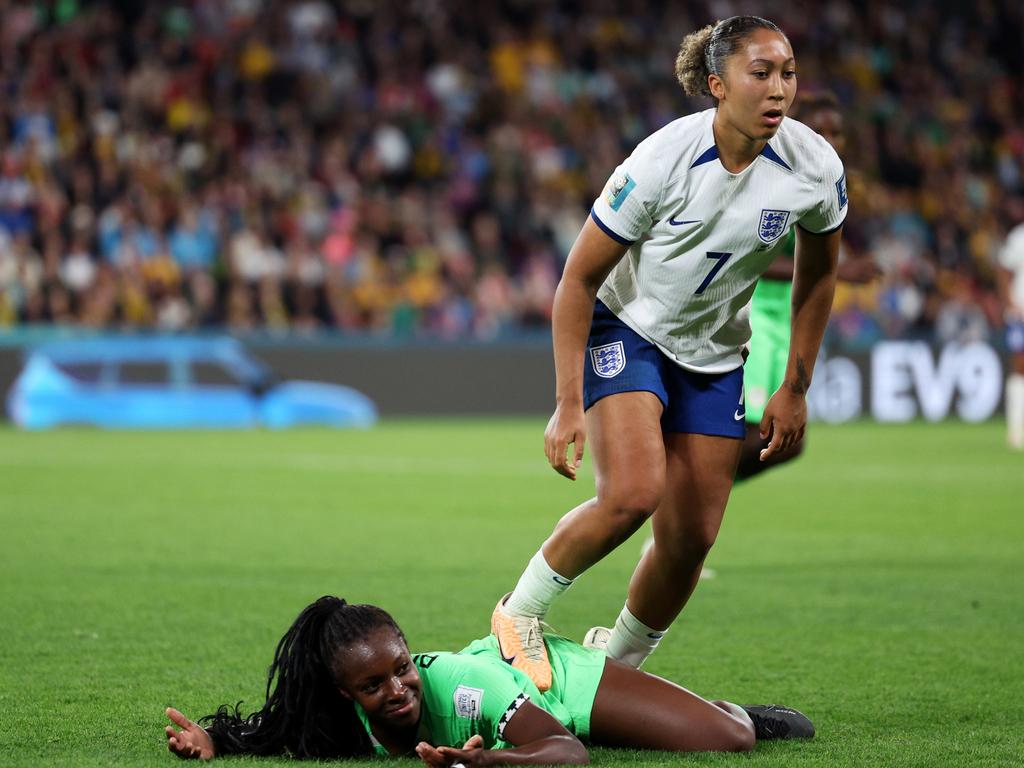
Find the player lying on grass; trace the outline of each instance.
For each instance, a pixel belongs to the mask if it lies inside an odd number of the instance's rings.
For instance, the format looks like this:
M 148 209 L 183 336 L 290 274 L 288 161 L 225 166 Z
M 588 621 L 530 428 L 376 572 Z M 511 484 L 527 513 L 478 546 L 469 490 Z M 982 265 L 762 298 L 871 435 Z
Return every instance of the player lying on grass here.
M 208 759 L 225 754 L 287 754 L 299 758 L 418 755 L 430 768 L 508 764 L 577 764 L 589 762 L 584 741 L 595 745 L 680 751 L 737 751 L 753 749 L 757 739 L 813 737 L 810 720 L 794 710 L 775 706 L 743 707 L 723 701 L 708 701 L 669 681 L 606 658 L 604 654 L 549 633 L 545 639 L 553 671 L 553 686 L 542 694 L 525 674 L 502 660 L 494 635 L 477 640 L 460 652 L 410 654 L 404 635 L 390 615 L 376 606 L 347 604 L 344 600 L 326 595 L 305 608 L 279 642 L 268 674 L 266 703 L 246 718 L 225 706 L 196 723 L 171 707 L 166 714 L 181 730 L 166 726 L 169 750 L 182 758 Z

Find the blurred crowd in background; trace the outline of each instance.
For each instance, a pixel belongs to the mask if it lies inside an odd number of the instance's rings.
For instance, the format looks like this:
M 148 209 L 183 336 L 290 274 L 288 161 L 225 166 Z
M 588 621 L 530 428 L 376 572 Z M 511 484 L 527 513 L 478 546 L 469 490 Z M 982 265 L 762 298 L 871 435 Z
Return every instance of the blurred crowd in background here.
M 998 251 L 1009 228 L 1024 219 L 1024 5 L 1013 0 L 966 3 L 895 0 L 808 2 L 586 2 L 422 0 L 200 0 L 172 2 L 0 2 L 0 328 L 40 323 L 116 328 L 305 332 L 328 331 L 489 338 L 548 326 L 554 289 L 572 241 L 611 171 L 642 138 L 677 117 L 710 105 L 684 96 L 671 72 L 679 42 L 691 30 L 735 13 L 766 14 L 786 29 L 796 52 L 801 89 L 835 91 L 846 117 L 851 207 L 844 247 L 873 255 L 884 275 L 868 286 L 839 288 L 831 334 L 837 342 L 856 347 L 889 336 L 969 340 L 999 337 L 1002 315 L 995 287 Z

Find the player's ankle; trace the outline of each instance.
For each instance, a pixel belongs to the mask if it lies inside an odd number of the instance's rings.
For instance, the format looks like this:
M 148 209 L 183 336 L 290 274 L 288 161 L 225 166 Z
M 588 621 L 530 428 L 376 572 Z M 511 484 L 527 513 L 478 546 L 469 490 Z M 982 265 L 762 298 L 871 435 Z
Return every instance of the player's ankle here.
M 637 668 L 651 655 L 660 643 L 667 630 L 661 630 L 648 626 L 633 615 L 628 606 L 624 606 L 617 620 L 609 638 L 606 650 L 608 656 Z
M 508 615 L 544 618 L 554 600 L 572 585 L 573 581 L 562 576 L 549 566 L 545 558 L 542 550 L 538 550 L 528 564 L 513 592 L 503 604 L 501 610 Z

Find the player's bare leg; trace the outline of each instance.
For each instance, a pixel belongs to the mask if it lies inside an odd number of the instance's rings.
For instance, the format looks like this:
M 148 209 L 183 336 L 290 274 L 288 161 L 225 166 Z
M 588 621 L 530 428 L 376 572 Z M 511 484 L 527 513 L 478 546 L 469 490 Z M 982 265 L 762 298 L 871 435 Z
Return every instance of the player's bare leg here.
M 772 738 L 809 738 L 814 736 L 814 726 L 804 715 L 793 709 L 773 705 L 745 707 L 723 701 L 708 701 L 676 684 L 608 658 L 591 712 L 590 739 L 592 743 L 605 746 L 680 751 L 745 751 L 753 748 L 757 740 Z
M 538 620 L 544 618 L 553 600 L 572 584 L 572 580 L 611 551 L 640 527 L 659 505 L 664 485 L 665 451 L 660 424 L 662 404 L 651 392 L 627 392 L 608 396 L 598 401 L 587 413 L 590 449 L 596 472 L 597 497 L 581 504 L 564 516 L 542 548 L 531 560 L 511 595 L 499 602 L 492 614 L 491 630 L 498 640 L 502 656 L 530 677 L 540 690 L 547 690 L 552 682 L 551 671 Z
M 773 467 L 789 462 L 801 455 L 806 439 L 806 433 L 804 438 L 789 449 L 777 451 L 765 461 L 760 461 L 760 452 L 767 447 L 769 441 L 761 439 L 759 424 L 747 423 L 746 428 L 746 435 L 735 479 L 740 480 L 746 479 Z
M 753 749 L 755 742 L 754 727 L 749 717 L 737 705 L 708 701 L 672 682 L 608 659 L 591 712 L 590 738 L 592 743 L 605 746 L 680 751 L 743 751 Z
M 739 707 L 721 702 L 710 702 L 671 682 L 609 659 L 600 683 L 591 714 L 590 738 L 592 743 L 605 746 L 682 751 L 743 751 L 753 749 L 755 742 L 755 732 L 751 720 Z
M 714 436 L 673 433 L 665 436 L 667 457 L 665 495 L 652 520 L 654 542 L 642 555 L 631 580 L 626 606 L 613 631 L 608 646 L 608 654 L 638 666 L 657 645 L 661 633 L 671 625 L 695 589 L 704 560 L 715 541 L 722 522 L 742 444 L 740 440 Z
M 542 548 L 544 556 L 554 570 L 570 579 L 575 578 L 604 557 L 631 535 L 654 513 L 661 501 L 665 484 L 666 453 L 660 421 L 663 408 L 660 400 L 652 392 L 622 392 L 599 400 L 587 412 L 590 451 L 595 470 L 597 496 L 573 509 L 562 518 Z

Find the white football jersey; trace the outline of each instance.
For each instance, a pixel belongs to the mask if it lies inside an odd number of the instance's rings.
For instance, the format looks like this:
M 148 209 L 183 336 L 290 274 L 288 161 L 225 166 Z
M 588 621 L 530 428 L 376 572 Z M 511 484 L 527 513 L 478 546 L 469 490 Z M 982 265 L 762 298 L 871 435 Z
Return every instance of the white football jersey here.
M 1013 273 L 1010 289 L 1010 300 L 1019 310 L 1024 311 L 1024 224 L 1020 224 L 1011 230 L 1001 250 L 999 260 L 1002 266 Z
M 705 373 L 729 372 L 742 365 L 741 349 L 750 337 L 748 305 L 758 278 L 771 262 L 789 229 L 796 223 L 811 233 L 824 234 L 841 227 L 847 212 L 846 181 L 842 163 L 832 147 L 814 131 L 788 117 L 758 157 L 739 174 L 729 173 L 719 160 L 712 129 L 714 108 L 676 120 L 645 139 L 614 172 L 590 214 L 606 234 L 631 247 L 600 288 L 598 296 L 619 318 L 684 368 Z

